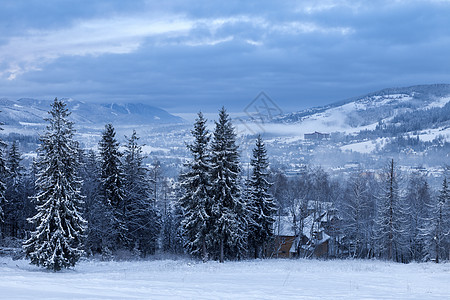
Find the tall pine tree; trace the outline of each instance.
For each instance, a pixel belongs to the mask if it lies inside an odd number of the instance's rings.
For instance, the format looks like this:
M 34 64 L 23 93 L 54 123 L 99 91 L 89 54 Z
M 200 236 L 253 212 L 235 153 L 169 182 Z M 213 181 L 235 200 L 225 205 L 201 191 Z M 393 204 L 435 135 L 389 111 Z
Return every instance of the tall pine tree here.
M 105 211 L 110 222 L 108 226 L 109 230 L 108 234 L 102 237 L 102 251 L 109 251 L 128 246 L 127 231 L 125 222 L 126 206 L 124 200 L 124 179 L 123 168 L 121 160 L 122 154 L 119 150 L 119 144 L 115 137 L 115 131 L 112 124 L 107 124 L 103 132 L 99 147 L 101 159 L 101 196 L 103 199 Z
M 268 191 L 271 185 L 268 181 L 268 168 L 267 153 L 261 136 L 259 135 L 256 141 L 255 147 L 253 150 L 253 157 L 251 160 L 252 174 L 247 184 L 249 187 L 249 195 L 248 204 L 250 213 L 249 230 L 249 244 L 253 247 L 255 258 L 261 257 L 265 257 L 266 247 L 267 244 L 273 235 L 273 224 L 275 220 L 274 216 L 276 211 L 276 209 L 272 195 L 268 193 Z
M 24 183 L 24 169 L 21 165 L 21 161 L 22 159 L 18 149 L 17 142 L 13 141 L 8 150 L 6 158 L 7 173 L 6 180 L 6 197 L 9 201 L 5 207 L 6 213 L 6 218 L 5 222 L 7 223 L 10 230 L 9 235 L 13 237 L 23 237 L 23 230 L 25 227 L 26 221 L 26 217 L 24 213 L 26 201 L 26 195 Z
M 379 249 L 378 250 L 380 257 L 385 258 L 389 260 L 402 261 L 404 260 L 405 248 L 408 243 L 406 231 L 407 231 L 406 216 L 407 209 L 402 201 L 398 184 L 396 169 L 393 158 L 386 169 L 384 185 L 382 190 L 383 194 L 379 197 L 377 205 L 377 213 L 375 231 L 374 235 Z
M 211 187 L 212 207 L 211 211 L 212 223 L 212 231 L 210 237 L 211 243 L 215 249 L 220 262 L 224 262 L 224 258 L 231 259 L 238 259 L 246 256 L 247 228 L 247 219 L 248 212 L 241 198 L 239 180 L 241 171 L 239 161 L 238 147 L 236 144 L 236 135 L 229 116 L 223 107 L 219 113 L 219 119 L 216 123 L 211 149 Z
M 24 242 L 24 248 L 32 263 L 56 271 L 73 266 L 83 253 L 82 246 L 82 241 L 85 223 L 79 211 L 83 201 L 80 191 L 81 181 L 77 176 L 78 166 L 78 151 L 77 144 L 73 139 L 74 131 L 72 122 L 68 120 L 69 113 L 65 103 L 55 98 L 50 113 L 51 117 L 45 120 L 49 122 L 46 133 L 40 138 L 41 144 L 38 150 L 38 171 L 36 183 L 38 190 L 35 200 L 38 214 L 28 220 L 37 224 L 36 230 L 31 233 L 31 237 Z
M 125 224 L 128 230 L 128 240 L 130 240 L 130 245 L 143 256 L 147 254 L 154 254 L 157 247 L 157 240 L 161 226 L 160 220 L 152 194 L 151 183 L 149 177 L 148 170 L 144 167 L 143 160 L 142 148 L 138 143 L 139 138 L 134 130 L 128 141 L 125 151 L 124 170 L 124 214 L 124 218 Z
M 205 261 L 208 259 L 208 246 L 207 248 L 208 236 L 211 231 L 211 212 L 210 189 L 210 156 L 208 148 L 210 137 L 209 133 L 206 127 L 206 120 L 201 112 L 199 112 L 194 128 L 191 132 L 194 138 L 193 143 L 187 145 L 192 157 L 189 163 L 186 165 L 187 171 L 180 176 L 181 182 L 181 187 L 183 191 L 183 196 L 179 199 L 179 203 L 182 209 L 182 232 L 185 242 L 185 247 L 190 254 L 201 258 Z
M 359 172 L 352 175 L 349 179 L 346 190 L 346 196 L 341 203 L 341 205 L 343 220 L 341 226 L 348 244 L 349 252 L 349 256 L 358 258 L 362 258 L 369 255 L 369 248 L 370 242 L 371 224 L 373 221 L 373 202 L 369 187 L 370 183 L 368 178 L 361 172 Z

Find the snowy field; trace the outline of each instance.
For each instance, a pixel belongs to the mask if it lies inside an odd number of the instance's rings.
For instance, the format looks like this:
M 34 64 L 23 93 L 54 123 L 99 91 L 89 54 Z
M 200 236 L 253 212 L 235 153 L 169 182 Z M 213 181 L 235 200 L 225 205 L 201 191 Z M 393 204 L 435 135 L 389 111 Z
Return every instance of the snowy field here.
M 375 261 L 359 261 L 275 260 L 232 262 L 221 264 L 215 262 L 203 263 L 186 260 L 165 260 L 134 262 L 112 262 L 82 261 L 75 268 L 57 273 L 46 271 L 31 265 L 25 260 L 16 261 L 2 257 L 0 261 L 0 299 L 319 299 L 450 299 L 450 264 L 438 264 L 428 263 L 408 265 Z

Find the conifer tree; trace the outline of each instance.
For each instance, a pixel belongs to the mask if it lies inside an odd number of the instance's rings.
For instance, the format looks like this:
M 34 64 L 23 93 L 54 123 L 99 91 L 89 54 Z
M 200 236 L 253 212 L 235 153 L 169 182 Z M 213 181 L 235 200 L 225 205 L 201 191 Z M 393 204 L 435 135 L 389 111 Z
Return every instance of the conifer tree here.
M 16 186 L 19 185 L 20 179 L 23 175 L 23 168 L 21 165 L 22 158 L 18 148 L 17 142 L 13 141 L 7 153 L 6 164 L 6 165 L 8 169 L 9 177 L 11 178 L 12 184 L 12 185 Z
M 21 158 L 16 141 L 13 141 L 7 153 L 6 162 L 7 171 L 6 182 L 6 197 L 9 201 L 5 207 L 6 212 L 6 218 L 5 222 L 8 223 L 11 231 L 9 235 L 13 237 L 19 237 L 23 235 L 19 233 L 25 227 L 26 219 L 24 213 L 26 201 L 26 196 L 24 184 L 24 169 L 21 165 L 22 158 Z
M 208 146 L 210 135 L 206 127 L 206 120 L 201 112 L 199 112 L 194 127 L 191 133 L 194 138 L 193 144 L 188 144 L 187 147 L 192 157 L 189 163 L 186 164 L 187 171 L 180 176 L 183 194 L 179 201 L 180 206 L 182 209 L 182 221 L 181 219 L 182 232 L 185 242 L 184 246 L 191 255 L 201 257 L 205 262 L 208 258 L 208 236 L 211 230 L 211 218 L 210 183 L 210 156 Z
M 249 195 L 248 204 L 250 212 L 249 235 L 249 241 L 255 251 L 255 258 L 261 257 L 265 257 L 266 247 L 267 244 L 273 235 L 273 224 L 275 220 L 274 216 L 276 211 L 276 209 L 273 198 L 268 192 L 271 185 L 268 181 L 268 168 L 267 153 L 260 134 L 257 138 L 255 147 L 253 150 L 253 158 L 251 159 L 252 173 L 248 183 L 249 189 Z
M 78 166 L 77 144 L 73 139 L 74 131 L 72 122 L 68 120 L 69 113 L 65 103 L 55 98 L 50 113 L 51 117 L 45 120 L 49 122 L 46 133 L 40 138 L 41 144 L 38 150 L 38 172 L 36 182 L 38 192 L 34 198 L 37 210 L 37 214 L 29 220 L 37 225 L 36 230 L 31 233 L 31 237 L 24 242 L 24 248 L 32 263 L 56 271 L 69 267 L 74 266 L 83 253 L 82 246 L 82 241 L 85 223 L 79 211 L 83 201 L 80 191 L 81 181 L 77 176 Z
M 247 226 L 247 219 L 248 212 L 241 198 L 239 180 L 241 171 L 239 161 L 238 147 L 236 144 L 236 135 L 229 116 L 223 107 L 219 113 L 219 119 L 216 123 L 211 149 L 211 170 L 210 174 L 212 205 L 211 213 L 212 219 L 212 229 L 210 240 L 214 248 L 217 249 L 217 254 L 220 262 L 224 262 L 224 258 L 231 259 L 238 259 L 246 256 Z
M 342 229 L 349 244 L 349 256 L 359 258 L 367 256 L 369 251 L 368 247 L 370 243 L 370 233 L 371 223 L 373 219 L 373 214 L 372 199 L 369 188 L 369 179 L 359 172 L 352 175 L 348 182 L 346 190 L 346 195 L 342 202 L 342 214 L 343 216 Z
M 157 247 L 157 240 L 161 225 L 160 224 L 159 215 L 156 209 L 155 203 L 152 197 L 152 191 L 148 174 L 148 170 L 144 167 L 143 160 L 142 147 L 138 143 L 139 138 L 134 130 L 128 141 L 125 151 L 124 170 L 124 199 L 123 199 L 125 224 L 128 230 L 128 240 L 130 240 L 130 245 L 134 247 L 134 250 L 138 251 L 144 256 L 148 253 L 153 254 Z
M 99 148 L 101 159 L 101 196 L 103 199 L 103 205 L 105 209 L 105 213 L 110 222 L 108 226 L 109 230 L 109 234 L 103 237 L 102 247 L 105 248 L 101 251 L 110 251 L 122 247 L 128 246 L 127 231 L 124 218 L 126 213 L 126 206 L 124 200 L 124 188 L 123 184 L 124 179 L 123 168 L 121 160 L 122 154 L 119 150 L 119 144 L 115 137 L 115 131 L 112 124 L 107 124 L 102 134 L 101 140 L 99 144 Z
M 379 254 L 380 256 L 389 260 L 402 261 L 405 253 L 405 248 L 408 243 L 406 236 L 406 232 L 407 228 L 406 219 L 407 208 L 402 201 L 400 194 L 394 160 L 392 159 L 386 171 L 386 175 L 383 189 L 383 193 L 378 200 L 377 207 L 377 213 L 375 231 L 375 239 L 379 248 Z

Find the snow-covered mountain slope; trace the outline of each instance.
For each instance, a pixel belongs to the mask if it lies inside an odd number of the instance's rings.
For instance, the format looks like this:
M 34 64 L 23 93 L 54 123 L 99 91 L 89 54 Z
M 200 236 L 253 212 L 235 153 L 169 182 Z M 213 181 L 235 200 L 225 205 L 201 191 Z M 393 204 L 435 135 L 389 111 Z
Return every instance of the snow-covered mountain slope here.
M 334 158 L 337 152 L 350 152 L 363 154 L 408 153 L 415 155 L 427 155 L 432 151 L 434 156 L 450 157 L 447 150 L 450 146 L 450 85 L 445 84 L 415 86 L 403 88 L 391 88 L 320 107 L 313 108 L 280 116 L 264 123 L 252 124 L 250 120 L 244 120 L 244 124 L 236 123 L 236 127 L 245 135 L 252 137 L 256 133 L 263 133 L 269 147 L 273 149 L 282 149 L 289 152 L 288 157 L 305 155 L 314 156 L 320 153 L 333 153 Z M 330 138 L 326 142 L 317 140 L 305 140 L 304 134 L 317 132 L 330 134 Z M 330 155 L 323 155 L 319 163 L 323 163 L 323 159 Z M 317 141 L 322 145 L 312 146 Z
M 353 133 L 362 130 L 373 130 L 378 125 L 383 123 L 388 124 L 396 120 L 395 117 L 403 116 L 415 112 L 420 117 L 418 112 L 433 109 L 445 109 L 450 101 L 450 85 L 446 84 L 441 84 L 437 85 L 423 85 L 404 88 L 392 88 L 383 90 L 325 106 L 288 114 L 278 118 L 273 122 L 291 125 L 295 124 L 307 129 L 306 131 L 317 130 L 317 131 Z M 437 120 L 433 126 L 435 128 L 447 125 L 448 120 Z
M 184 123 L 183 119 L 173 115 L 162 109 L 144 104 L 136 104 L 132 103 L 124 104 L 118 104 L 114 103 L 110 104 L 88 103 L 71 99 L 65 99 L 69 109 L 72 113 L 71 118 L 78 126 L 102 125 L 109 123 L 125 125 L 128 124 L 132 125 L 153 124 Z M 40 100 L 24 98 L 15 101 L 4 99 L 0 99 L 0 112 L 1 110 L 0 120 L 6 125 L 18 125 L 29 126 L 44 124 L 43 118 L 49 117 L 47 113 L 50 109 L 51 100 Z

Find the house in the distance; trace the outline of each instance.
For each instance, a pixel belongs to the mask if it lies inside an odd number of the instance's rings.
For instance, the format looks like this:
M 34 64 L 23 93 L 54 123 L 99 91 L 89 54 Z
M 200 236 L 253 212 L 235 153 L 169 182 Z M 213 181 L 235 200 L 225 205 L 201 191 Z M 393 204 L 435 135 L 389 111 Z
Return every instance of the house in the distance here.
M 314 133 L 310 133 L 304 134 L 304 139 L 307 140 L 323 140 L 330 139 L 330 134 L 328 133 L 322 133 L 315 131 Z
M 321 220 L 325 219 L 325 215 L 321 214 L 316 215 L 312 214 L 303 220 L 303 224 L 302 233 L 299 239 L 299 254 L 303 257 L 311 257 L 311 256 L 319 258 L 322 257 L 327 257 L 329 253 L 329 244 L 330 236 L 326 232 Z
M 302 226 L 302 234 L 300 238 L 298 252 L 301 257 L 332 257 L 341 251 L 339 242 L 342 237 L 339 231 L 341 220 L 333 203 L 331 202 L 315 201 L 311 200 L 307 202 L 307 217 L 303 219 Z
M 332 257 L 341 251 L 339 244 L 341 237 L 339 233 L 339 225 L 340 219 L 337 215 L 337 211 L 332 202 L 313 201 L 311 200 L 306 203 L 306 210 L 302 212 L 304 217 L 296 219 L 291 216 L 277 216 L 274 225 L 274 238 L 272 243 L 268 248 L 269 252 L 266 256 L 271 257 L 291 258 L 294 257 Z
M 291 258 L 296 256 L 297 246 L 297 235 L 295 231 L 294 223 L 291 216 L 277 216 L 275 220 L 274 227 L 274 237 L 267 250 L 266 256 L 274 258 Z

